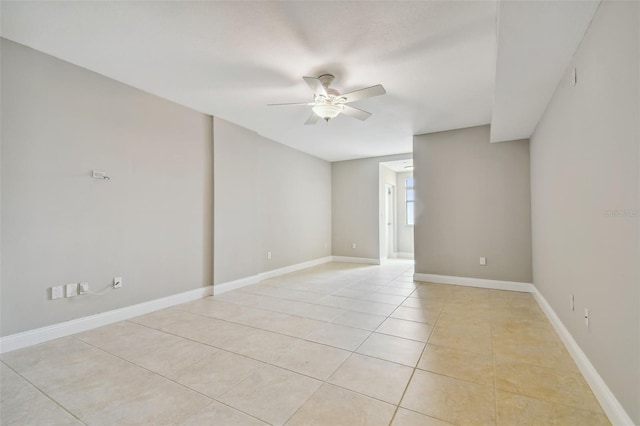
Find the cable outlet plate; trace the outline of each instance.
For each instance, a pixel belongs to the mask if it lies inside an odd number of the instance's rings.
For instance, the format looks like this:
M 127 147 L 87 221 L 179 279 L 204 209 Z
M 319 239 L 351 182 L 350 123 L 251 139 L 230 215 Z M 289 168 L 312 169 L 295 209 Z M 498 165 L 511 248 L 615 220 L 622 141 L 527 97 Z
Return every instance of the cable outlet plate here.
M 113 288 L 116 289 L 121 288 L 123 282 L 122 277 L 115 277 L 113 281 Z
M 78 291 L 80 295 L 83 295 L 88 293 L 89 291 L 89 283 L 87 282 L 81 282 L 78 287 Z

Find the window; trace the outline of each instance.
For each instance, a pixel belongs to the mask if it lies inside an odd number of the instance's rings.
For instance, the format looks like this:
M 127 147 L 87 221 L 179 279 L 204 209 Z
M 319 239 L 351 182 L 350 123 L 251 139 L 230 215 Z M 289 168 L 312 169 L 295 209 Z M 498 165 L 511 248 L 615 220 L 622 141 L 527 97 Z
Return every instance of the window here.
M 413 226 L 415 222 L 414 217 L 414 206 L 415 198 L 414 185 L 414 181 L 412 177 L 405 180 L 405 189 L 406 211 L 406 224 L 409 226 Z

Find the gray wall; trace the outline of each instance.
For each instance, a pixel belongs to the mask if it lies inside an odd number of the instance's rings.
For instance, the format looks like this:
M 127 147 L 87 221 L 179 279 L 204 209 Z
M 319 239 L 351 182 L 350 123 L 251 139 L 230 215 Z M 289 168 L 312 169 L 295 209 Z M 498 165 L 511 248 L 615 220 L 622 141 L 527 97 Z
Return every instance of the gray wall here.
M 529 173 L 529 140 L 512 141 L 493 144 L 489 143 L 489 125 L 471 128 L 414 136 L 414 176 L 416 191 L 416 223 L 414 233 L 416 272 L 442 275 L 522 282 L 532 282 L 531 260 L 530 186 Z M 487 258 L 487 266 L 479 266 L 480 256 Z
M 414 245 L 413 226 L 407 225 L 406 220 L 406 179 L 413 176 L 413 172 L 407 172 L 403 173 L 396 173 L 397 181 L 396 185 L 397 191 L 397 221 L 397 253 L 408 253 L 413 254 L 414 250 Z
M 211 118 L 12 42 L 1 40 L 2 128 L 1 212 L 2 244 L 1 335 L 6 335 L 211 285 L 212 227 L 212 122 Z M 48 287 L 87 280 L 94 292 L 109 287 L 114 276 L 123 276 L 124 287 L 101 297 L 89 295 L 49 301 Z M 112 178 L 109 182 L 90 178 L 92 169 L 103 170 Z
M 534 283 L 549 303 L 634 421 L 640 425 L 640 279 L 638 270 L 640 261 L 639 202 L 639 98 L 639 3 L 603 1 L 571 65 L 559 85 L 531 140 L 531 169 Z M 577 69 L 578 83 L 572 88 L 569 77 L 574 65 Z M 586 328 L 583 321 L 584 306 L 590 309 L 590 327 Z M 569 310 L 569 296 L 575 294 L 576 311 Z M 609 210 L 619 210 L 620 216 L 609 216 Z
M 219 284 L 255 275 L 259 273 L 331 255 L 331 167 L 329 163 L 265 138 L 249 130 L 220 119 L 214 118 L 215 226 L 214 283 Z M 267 251 L 272 251 L 272 260 L 267 259 Z
M 382 196 L 380 172 L 380 162 L 413 158 L 410 154 L 397 155 L 336 162 L 331 163 L 332 171 L 332 255 L 337 256 L 355 257 L 371 259 L 380 259 L 379 229 L 380 205 Z M 352 250 L 352 243 L 356 243 L 356 248 Z

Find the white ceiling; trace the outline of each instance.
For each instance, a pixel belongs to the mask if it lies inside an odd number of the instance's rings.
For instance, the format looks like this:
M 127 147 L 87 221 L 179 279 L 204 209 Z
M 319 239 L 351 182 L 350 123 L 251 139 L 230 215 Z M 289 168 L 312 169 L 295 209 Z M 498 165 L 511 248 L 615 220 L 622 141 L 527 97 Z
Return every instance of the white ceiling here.
M 412 135 L 486 124 L 509 112 L 513 99 L 493 96 L 498 55 L 502 79 L 515 80 L 509 72 L 511 55 L 516 65 L 523 58 L 512 48 L 497 55 L 496 23 L 498 5 L 496 1 L 310 1 L 92 2 L 46 2 L 1 1 L 1 35 L 6 38 L 205 113 L 239 124 L 264 136 L 330 161 L 412 152 Z M 328 73 L 337 76 L 331 86 L 343 92 L 382 83 L 388 94 L 352 104 L 373 114 L 365 123 L 345 116 L 307 127 L 303 124 L 310 114 L 309 107 L 266 107 L 270 103 L 311 101 L 312 93 L 301 77 Z M 541 84 L 555 88 L 558 76 L 535 81 L 529 90 L 537 94 Z M 580 25 L 572 25 L 565 44 L 578 46 Z M 524 33 L 523 46 L 545 28 Z M 522 19 L 528 11 L 517 12 L 516 2 L 514 19 Z M 518 130 L 531 131 L 526 122 Z M 537 61 L 547 61 L 543 51 Z
M 393 171 L 397 173 L 413 172 L 413 159 L 398 160 L 379 163 L 383 166 L 388 168 Z

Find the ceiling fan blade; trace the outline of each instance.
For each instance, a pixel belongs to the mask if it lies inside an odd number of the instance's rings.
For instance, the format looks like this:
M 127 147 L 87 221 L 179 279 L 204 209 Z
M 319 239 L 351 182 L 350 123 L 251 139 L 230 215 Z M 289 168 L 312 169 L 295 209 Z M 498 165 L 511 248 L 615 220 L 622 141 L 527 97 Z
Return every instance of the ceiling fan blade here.
M 370 117 L 371 113 L 364 111 L 360 109 L 356 108 L 346 105 L 344 105 L 344 110 L 343 108 L 342 113 L 346 115 L 360 120 L 363 121 Z
M 271 104 L 266 105 L 268 106 L 281 106 L 300 105 L 316 105 L 313 103 L 305 102 L 302 102 L 298 103 L 287 103 Z
M 306 125 L 310 125 L 314 124 L 318 122 L 320 118 L 318 115 L 313 112 L 311 114 L 304 124 Z
M 320 79 L 312 77 L 305 77 L 307 76 L 303 77 L 303 78 L 314 92 L 317 95 L 328 96 L 328 94 Z
M 357 90 L 344 94 L 340 95 L 341 97 L 346 98 L 346 103 L 355 101 L 367 98 L 386 94 L 386 91 L 382 85 L 373 86 Z

